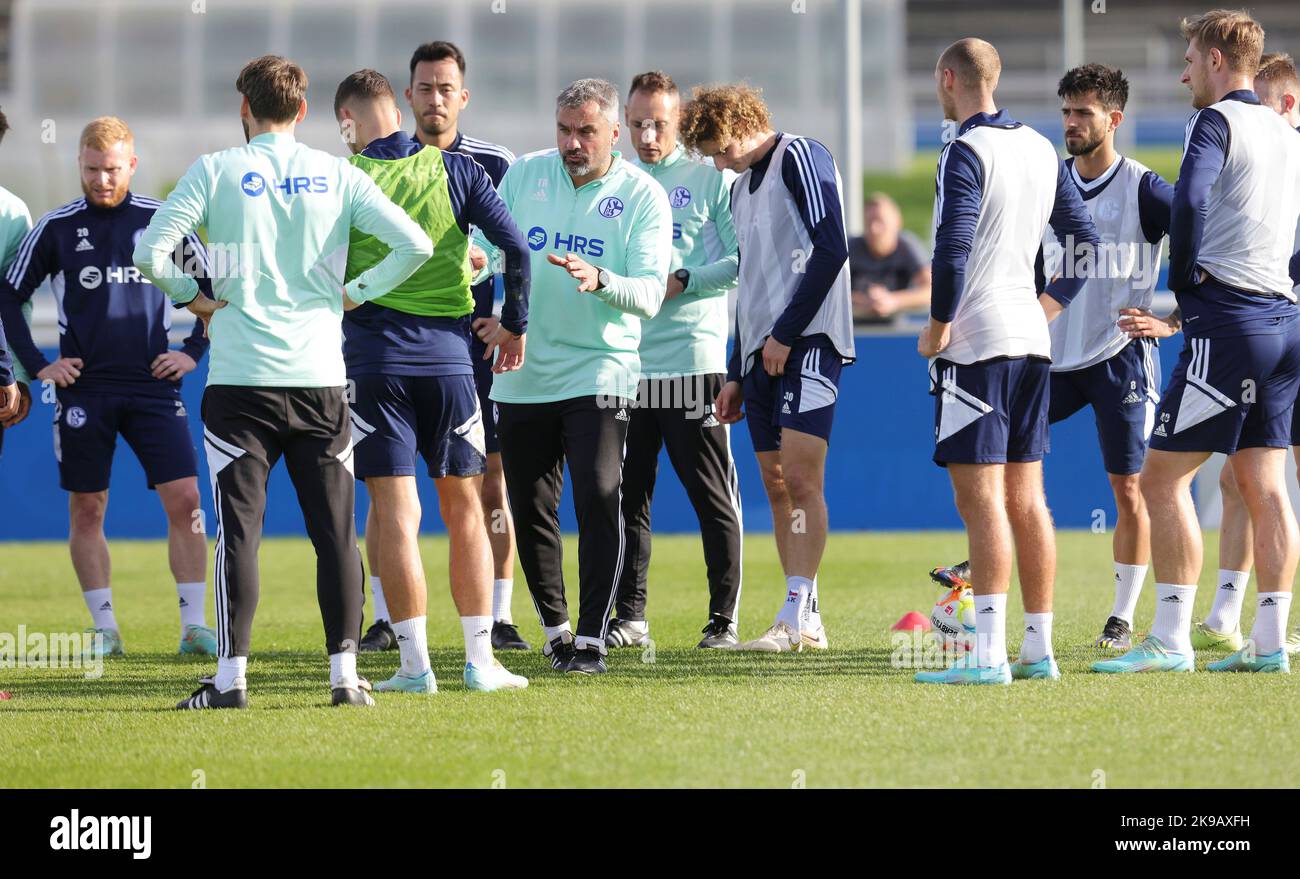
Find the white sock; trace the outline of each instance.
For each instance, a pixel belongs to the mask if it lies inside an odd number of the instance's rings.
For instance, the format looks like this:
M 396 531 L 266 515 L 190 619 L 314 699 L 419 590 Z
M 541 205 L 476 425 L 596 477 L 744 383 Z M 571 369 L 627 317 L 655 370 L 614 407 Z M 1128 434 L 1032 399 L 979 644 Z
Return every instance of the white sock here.
M 1156 583 L 1156 615 L 1150 632 L 1170 651 L 1184 653 L 1193 653 L 1190 634 L 1193 605 L 1196 589 L 1195 585 L 1177 585 Z
M 402 674 L 411 677 L 417 677 L 430 669 L 427 644 L 426 616 L 422 615 L 391 624 L 397 641 L 400 655 L 400 670 Z
M 1250 571 L 1235 571 L 1220 568 L 1212 608 L 1204 622 L 1206 626 L 1218 632 L 1233 632 L 1239 628 L 1241 612 L 1250 575 Z
M 464 638 L 466 661 L 481 669 L 491 668 L 493 657 L 491 638 L 492 616 L 460 616 Z
M 593 650 L 599 653 L 603 656 L 607 655 L 607 648 L 605 644 L 601 639 L 589 636 L 578 636 L 575 640 L 574 646 L 576 650 L 582 650 L 586 649 Z
M 801 630 L 815 632 L 822 628 L 823 623 L 821 617 L 818 592 L 818 578 L 814 575 L 808 598 L 805 604 L 801 618 Z
M 567 620 L 557 626 L 547 626 L 543 625 L 543 632 L 547 643 L 554 641 L 557 637 L 562 638 L 565 643 L 572 643 L 573 639 L 570 623 L 571 622 Z
M 331 688 L 349 687 L 354 688 L 358 687 L 357 664 L 357 653 L 343 652 L 329 655 Z
M 92 617 L 92 627 L 97 628 L 118 630 L 111 598 L 111 587 L 83 591 L 83 598 Z
M 340 687 L 356 687 L 356 653 L 330 653 L 329 658 L 329 681 L 330 689 L 336 689 Z
M 189 625 L 206 626 L 205 609 L 205 591 L 206 585 L 204 581 L 177 584 L 182 631 Z
M 1148 565 L 1131 565 L 1115 562 L 1115 597 L 1112 615 L 1128 623 L 1131 629 L 1133 624 L 1136 606 L 1148 569 Z
M 1250 638 L 1254 642 L 1256 653 L 1261 656 L 1273 653 L 1283 647 L 1292 593 L 1288 592 L 1273 592 L 1271 593 L 1258 593 L 1256 614 Z
M 225 692 L 233 687 L 246 688 L 245 676 L 246 676 L 247 657 L 218 658 L 218 666 L 214 684 L 219 691 Z
M 805 607 L 812 589 L 813 582 L 805 577 L 787 576 L 787 597 L 776 618 L 777 623 L 783 622 L 794 631 L 799 631 L 803 620 Z
M 1025 625 L 1023 641 L 1019 658 L 1028 663 L 1037 662 L 1053 655 L 1052 640 L 1052 630 L 1053 616 L 1052 612 L 1040 613 L 1031 613 L 1025 612 L 1024 617 Z
M 997 668 L 1007 663 L 1007 653 L 1005 628 L 1007 595 L 1001 594 L 974 595 L 974 601 L 977 633 L 975 655 L 976 666 L 986 668 Z
M 513 583 L 513 579 L 495 579 L 493 583 L 493 605 L 492 616 L 495 621 L 509 624 L 513 623 L 511 611 L 511 606 Z
M 384 596 L 380 577 L 376 576 L 371 576 L 370 580 L 374 604 L 374 622 L 391 620 Z

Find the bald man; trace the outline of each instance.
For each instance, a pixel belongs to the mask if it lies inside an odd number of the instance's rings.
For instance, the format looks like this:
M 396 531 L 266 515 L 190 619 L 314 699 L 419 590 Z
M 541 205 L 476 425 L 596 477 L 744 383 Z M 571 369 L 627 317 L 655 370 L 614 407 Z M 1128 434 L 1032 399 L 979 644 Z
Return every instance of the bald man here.
M 929 306 L 931 278 L 928 254 L 918 238 L 904 229 L 901 212 L 897 203 L 887 194 L 875 193 L 867 197 L 864 207 L 864 235 L 849 240 L 848 255 L 854 319 L 860 322 L 886 322 L 899 312 L 927 310 Z
M 917 673 L 918 683 L 1007 685 L 1014 679 L 1059 678 L 1051 643 L 1055 542 L 1042 482 L 1042 459 L 1047 448 L 1048 395 L 1051 346 L 1047 325 L 1078 293 L 1084 280 L 1077 271 L 1066 271 L 1039 297 L 1035 263 L 1049 223 L 1069 260 L 1076 242 L 1098 243 L 1095 227 L 1052 143 L 996 107 L 993 96 L 1002 68 L 996 49 L 985 41 L 969 38 L 956 42 L 941 55 L 934 74 L 945 118 L 959 123 L 956 139 L 941 152 L 937 174 L 931 316 L 918 341 L 918 353 L 928 358 L 935 397 L 935 462 L 949 470 L 957 506 L 968 531 L 977 628 L 976 649 L 948 670 Z M 1004 627 L 1014 545 L 1025 611 L 1025 635 L 1019 659 L 1009 665 Z

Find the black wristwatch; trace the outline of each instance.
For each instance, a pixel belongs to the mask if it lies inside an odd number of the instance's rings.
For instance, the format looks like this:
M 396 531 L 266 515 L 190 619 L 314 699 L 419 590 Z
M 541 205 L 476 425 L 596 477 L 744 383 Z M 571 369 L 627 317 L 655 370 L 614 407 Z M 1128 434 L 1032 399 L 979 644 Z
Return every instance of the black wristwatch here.
M 687 268 L 680 268 L 674 272 L 674 277 L 681 283 L 683 291 L 689 286 L 690 272 Z

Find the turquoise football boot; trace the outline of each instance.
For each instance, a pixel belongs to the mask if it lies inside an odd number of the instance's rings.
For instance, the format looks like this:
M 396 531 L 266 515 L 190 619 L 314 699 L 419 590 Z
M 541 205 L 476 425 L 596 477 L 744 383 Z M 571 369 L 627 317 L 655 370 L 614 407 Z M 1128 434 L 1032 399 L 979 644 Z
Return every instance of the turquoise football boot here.
M 1285 647 L 1272 653 L 1261 655 L 1250 652 L 1246 649 L 1239 650 L 1222 659 L 1208 664 L 1207 669 L 1214 672 L 1246 672 L 1290 674 L 1289 658 Z M 1247 648 L 1252 645 L 1247 641 Z
M 87 639 L 91 645 L 82 653 L 82 660 L 93 660 L 111 656 L 124 656 L 124 646 L 120 635 L 117 630 L 104 628 L 89 628 L 84 631 L 89 635 Z
M 510 672 L 501 665 L 499 661 L 493 659 L 491 664 L 484 669 L 467 662 L 464 669 L 463 678 L 466 686 L 470 691 L 489 692 L 505 689 L 522 689 L 528 686 L 527 678 Z
M 193 624 L 185 627 L 184 633 L 180 642 L 179 654 L 215 655 L 217 651 L 216 633 L 214 628 L 202 625 Z
M 959 661 L 948 669 L 941 671 L 927 671 L 917 672 L 913 680 L 918 683 L 968 685 L 1009 685 L 1012 679 L 1010 668 L 1006 663 L 996 667 L 980 667 L 973 665 L 973 658 Z
M 1036 662 L 1024 662 L 1021 658 L 1014 661 L 1009 668 L 1012 680 L 1059 680 L 1060 672 L 1053 656 L 1048 656 Z
M 375 685 L 373 690 L 384 692 L 398 692 L 428 694 L 437 694 L 436 678 L 430 668 L 418 676 L 411 676 L 403 674 L 400 670 L 391 678 Z
M 1160 640 L 1152 635 L 1148 635 L 1141 643 L 1119 657 L 1094 662 L 1091 667 L 1094 672 L 1103 673 L 1178 672 L 1190 672 L 1194 670 L 1194 653 L 1181 653 L 1168 650 Z

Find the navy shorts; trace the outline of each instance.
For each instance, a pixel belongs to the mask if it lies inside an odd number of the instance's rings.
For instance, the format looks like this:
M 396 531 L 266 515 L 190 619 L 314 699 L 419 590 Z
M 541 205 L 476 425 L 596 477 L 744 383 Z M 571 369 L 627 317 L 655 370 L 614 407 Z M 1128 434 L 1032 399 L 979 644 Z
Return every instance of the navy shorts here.
M 1300 320 L 1284 333 L 1218 338 L 1187 337 L 1159 410 L 1150 442 L 1151 448 L 1160 450 L 1233 453 L 1242 448 L 1283 448 L 1291 444 L 1292 418 L 1300 382 Z
M 54 450 L 59 469 L 61 487 L 68 492 L 93 493 L 109 489 L 113 458 L 118 434 L 124 438 L 144 469 L 149 487 L 197 475 L 196 453 L 185 406 L 179 396 L 132 395 L 79 391 L 74 387 L 57 389 L 53 433 Z
M 483 422 L 486 452 L 491 454 L 500 452 L 500 445 L 496 430 L 496 413 L 495 404 L 491 401 L 490 396 L 494 375 L 491 368 L 496 359 L 482 360 L 487 346 L 475 335 L 471 340 L 470 349 L 474 372 L 474 376 Z
M 1051 373 L 1048 423 L 1054 424 L 1067 418 L 1086 406 L 1093 409 L 1104 465 L 1108 474 L 1131 475 L 1140 472 L 1148 438 L 1154 425 L 1155 411 L 1160 401 L 1160 374 L 1156 340 L 1144 338 L 1133 342 L 1107 360 L 1082 369 Z
M 760 452 L 780 450 L 782 430 L 786 428 L 819 437 L 829 442 L 842 365 L 842 357 L 826 339 L 801 339 L 792 346 L 783 376 L 769 376 L 763 367 L 761 356 L 757 356 L 753 367 L 742 381 L 744 407 L 754 450 Z
M 486 464 L 482 417 L 472 374 L 437 376 L 359 375 L 350 379 L 352 433 L 355 446 L 355 477 L 363 480 L 370 477 L 415 476 L 417 455 L 425 460 L 431 478 L 468 477 L 484 473 Z
M 1050 364 L 1046 359 L 1024 357 L 995 359 L 969 365 L 958 365 L 940 358 L 932 364 L 932 393 L 935 397 L 935 451 L 933 459 L 938 465 L 1028 463 L 1042 460 L 1049 448 L 1048 427 Z

